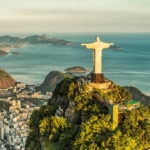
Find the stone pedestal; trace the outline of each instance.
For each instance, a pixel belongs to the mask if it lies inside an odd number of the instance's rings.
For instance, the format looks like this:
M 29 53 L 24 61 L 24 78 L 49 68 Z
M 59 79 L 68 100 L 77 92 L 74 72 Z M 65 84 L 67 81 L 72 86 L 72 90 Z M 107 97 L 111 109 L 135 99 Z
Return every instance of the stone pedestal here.
M 104 77 L 103 73 L 92 73 L 91 78 L 91 82 L 99 83 L 103 83 L 104 81 Z

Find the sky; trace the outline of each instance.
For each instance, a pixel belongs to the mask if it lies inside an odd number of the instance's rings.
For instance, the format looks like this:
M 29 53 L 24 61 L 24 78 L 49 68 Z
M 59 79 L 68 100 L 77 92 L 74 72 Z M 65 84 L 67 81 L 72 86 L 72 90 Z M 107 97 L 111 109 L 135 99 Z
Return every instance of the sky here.
M 79 33 L 90 33 L 94 32 L 113 33 L 126 33 L 130 32 L 139 33 L 150 33 L 150 0 L 0 0 L 0 34 L 11 33 L 74 33 L 72 32 Z

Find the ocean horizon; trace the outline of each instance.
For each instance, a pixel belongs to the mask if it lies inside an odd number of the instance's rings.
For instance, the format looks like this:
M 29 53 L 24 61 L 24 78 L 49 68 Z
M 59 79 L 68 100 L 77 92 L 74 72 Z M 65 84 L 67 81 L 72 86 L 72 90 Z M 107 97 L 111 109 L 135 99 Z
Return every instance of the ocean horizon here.
M 92 51 L 80 46 L 81 43 L 90 43 L 95 41 L 95 36 L 100 36 L 101 40 L 105 42 L 112 43 L 122 48 L 122 50 L 117 50 L 109 49 L 103 50 L 103 72 L 106 77 L 111 80 L 115 83 L 122 86 L 134 86 L 141 90 L 145 95 L 150 95 L 150 81 L 149 83 L 150 71 L 149 67 L 150 65 L 150 44 L 149 40 L 150 38 L 150 34 L 97 34 L 67 34 L 63 35 L 59 34 L 48 34 L 49 38 L 58 38 L 66 40 L 73 42 L 73 45 L 67 46 L 63 46 L 48 44 L 42 44 L 30 45 L 23 47 L 19 48 L 15 48 L 11 50 L 9 55 L 4 56 L 0 58 L 0 67 L 4 69 L 11 74 L 13 78 L 17 80 L 26 84 L 33 84 L 37 85 L 43 82 L 48 73 L 55 70 L 65 72 L 64 70 L 69 67 L 77 66 L 81 66 L 91 71 L 93 70 L 93 56 Z M 17 56 L 16 54 L 11 52 L 17 52 Z

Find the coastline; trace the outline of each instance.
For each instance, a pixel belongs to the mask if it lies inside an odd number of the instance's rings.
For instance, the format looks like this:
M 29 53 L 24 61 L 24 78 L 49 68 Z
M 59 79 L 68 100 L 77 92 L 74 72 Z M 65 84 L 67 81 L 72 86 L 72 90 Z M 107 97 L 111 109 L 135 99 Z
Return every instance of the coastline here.
M 47 44 L 60 45 L 64 45 L 68 46 L 72 45 L 72 42 L 64 40 L 65 39 L 53 38 L 49 39 L 49 37 L 45 34 L 41 35 L 34 35 L 28 36 L 24 38 L 8 36 L 0 36 L 0 56 L 4 56 L 8 54 L 9 54 L 10 50 L 14 48 L 21 48 L 27 45 L 42 44 Z
M 14 44 L 15 43 L 2 44 L 4 43 L 0 44 L 0 49 L 1 53 L 0 51 L 0 56 L 3 56 L 9 54 L 12 49 L 15 48 L 20 48 L 24 47 L 28 45 L 28 43 L 16 43 Z

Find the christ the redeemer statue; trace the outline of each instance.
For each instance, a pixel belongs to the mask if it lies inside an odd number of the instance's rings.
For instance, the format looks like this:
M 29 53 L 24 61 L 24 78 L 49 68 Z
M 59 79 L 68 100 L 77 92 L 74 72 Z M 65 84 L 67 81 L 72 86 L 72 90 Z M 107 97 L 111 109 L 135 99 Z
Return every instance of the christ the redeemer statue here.
M 86 46 L 87 49 L 92 49 L 93 51 L 93 59 L 94 63 L 93 61 L 94 64 L 93 69 L 94 69 L 91 80 L 93 81 L 91 82 L 96 82 L 100 83 L 104 82 L 104 77 L 102 71 L 102 50 L 108 48 L 112 45 L 115 45 L 112 43 L 107 43 L 100 41 L 100 38 L 98 37 L 96 37 L 96 41 L 92 43 L 82 43 L 81 46 Z

